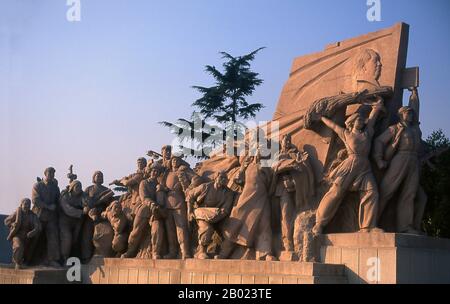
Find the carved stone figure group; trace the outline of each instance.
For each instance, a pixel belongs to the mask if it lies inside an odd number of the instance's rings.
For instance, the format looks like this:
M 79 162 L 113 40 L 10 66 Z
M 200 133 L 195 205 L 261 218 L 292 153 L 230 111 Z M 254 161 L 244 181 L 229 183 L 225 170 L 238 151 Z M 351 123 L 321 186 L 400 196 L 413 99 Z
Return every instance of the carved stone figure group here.
M 92 176 L 92 185 L 83 190 L 81 182 L 71 173 L 69 185 L 61 192 L 55 177 L 55 169 L 47 168 L 42 179 L 33 186 L 31 199 L 23 199 L 17 211 L 6 219 L 5 224 L 11 229 L 8 237 L 12 242 L 14 263 L 19 267 L 25 264 L 42 263 L 51 266 L 61 266 L 69 257 L 78 256 L 85 263 L 94 255 L 122 258 L 184 259 L 193 257 L 201 259 L 215 258 L 224 259 L 229 258 L 271 260 L 290 260 L 313 261 L 317 258 L 316 241 L 336 215 L 349 193 L 357 194 L 358 211 L 357 224 L 361 233 L 383 232 L 384 213 L 390 208 L 394 210 L 394 231 L 404 233 L 419 233 L 426 197 L 419 184 L 421 137 L 418 116 L 418 93 L 414 87 L 409 106 L 401 107 L 398 113 L 399 122 L 380 132 L 376 127 L 384 108 L 382 94 L 367 95 L 367 91 L 352 95 L 352 104 L 369 105 L 369 113 L 358 110 L 348 115 L 343 126 L 332 120 L 331 116 L 317 110 L 325 107 L 314 105 L 309 112 L 308 122 L 312 127 L 320 123 L 333 130 L 344 149 L 338 153 L 323 181 L 317 179 L 312 169 L 311 155 L 292 144 L 290 133 L 280 137 L 280 148 L 271 166 L 263 166 L 261 161 L 264 157 L 257 151 L 254 155 L 247 150 L 241 155 L 217 155 L 192 168 L 182 157 L 172 154 L 172 146 L 163 146 L 160 154 L 151 151 L 152 159 L 141 158 L 137 159 L 137 171 L 110 184 L 125 190 L 125 194 L 118 196 L 103 184 L 103 173 L 97 170 Z M 325 182 L 328 186 L 320 193 L 318 184 Z

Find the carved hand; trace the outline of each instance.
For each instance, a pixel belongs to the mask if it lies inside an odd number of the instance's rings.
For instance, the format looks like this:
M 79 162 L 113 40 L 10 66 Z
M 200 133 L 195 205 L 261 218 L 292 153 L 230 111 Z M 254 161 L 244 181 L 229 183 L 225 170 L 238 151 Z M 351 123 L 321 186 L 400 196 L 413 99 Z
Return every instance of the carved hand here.
M 120 181 L 116 179 L 117 180 L 112 181 L 109 185 L 119 185 L 120 183 Z
M 188 217 L 188 221 L 191 222 L 195 220 L 195 216 L 193 211 L 191 210 L 193 209 L 189 210 Z
M 296 155 L 296 161 L 300 163 L 302 163 L 306 161 L 308 157 L 308 153 L 306 152 L 298 152 Z
M 83 214 L 86 215 L 89 213 L 90 208 L 88 206 L 84 206 L 83 209 Z
M 377 111 L 378 112 L 386 112 L 386 109 L 384 105 L 384 99 L 380 96 L 376 96 L 375 102 L 372 104 L 371 105 L 373 110 Z

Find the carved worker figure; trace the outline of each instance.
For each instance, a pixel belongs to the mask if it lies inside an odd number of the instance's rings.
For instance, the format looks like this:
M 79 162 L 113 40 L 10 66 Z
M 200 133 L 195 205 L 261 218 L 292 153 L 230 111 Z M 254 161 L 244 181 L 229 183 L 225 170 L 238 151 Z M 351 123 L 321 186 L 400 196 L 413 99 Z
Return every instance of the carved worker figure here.
M 71 255 L 72 250 L 78 239 L 81 228 L 84 211 L 88 210 L 83 208 L 86 203 L 84 193 L 82 189 L 82 185 L 80 181 L 74 179 L 70 184 L 67 190 L 63 190 L 61 194 L 59 214 L 60 242 L 61 253 L 64 263 Z
M 40 223 L 38 218 L 31 210 L 31 200 L 27 198 L 21 201 L 20 206 L 16 211 L 5 219 L 4 224 L 9 228 L 10 232 L 7 238 L 12 242 L 12 259 L 16 269 L 20 269 L 23 265 L 28 263 L 33 254 L 36 239 L 40 231 Z
M 164 232 L 163 228 L 164 224 L 163 219 L 166 216 L 164 206 L 157 201 L 157 196 L 156 196 L 158 181 L 157 181 L 160 171 L 158 167 L 148 168 L 150 171 L 149 178 L 141 181 L 139 189 L 140 198 L 140 202 L 136 209 L 136 215 L 133 224 L 133 228 L 129 236 L 128 243 L 128 251 L 121 256 L 125 258 L 135 257 L 144 238 L 149 234 L 151 239 L 151 251 L 153 259 L 160 259 Z
M 345 194 L 349 191 L 359 192 L 360 196 L 359 215 L 359 224 L 360 232 L 381 231 L 381 229 L 376 228 L 377 224 L 378 204 L 378 191 L 376 182 L 372 172 L 369 156 L 371 149 L 371 143 L 374 132 L 374 127 L 378 114 L 383 108 L 382 98 L 378 98 L 376 102 L 372 105 L 372 109 L 367 124 L 359 112 L 352 114 L 346 121 L 346 130 L 329 119 L 324 117 L 321 118 L 324 124 L 333 130 L 344 143 L 347 151 L 348 157 L 332 171 L 329 178 L 333 182 L 330 188 L 321 201 L 317 210 L 316 219 L 316 224 L 312 230 L 315 235 L 322 233 L 323 229 L 332 219 L 335 215 Z
M 418 155 L 422 144 L 418 116 L 418 97 L 417 90 L 414 89 L 410 101 L 410 106 L 405 106 L 399 109 L 398 113 L 400 122 L 390 127 L 375 140 L 374 155 L 377 164 L 380 169 L 387 169 L 380 185 L 380 201 L 378 217 L 380 219 L 388 203 L 394 195 L 398 193 L 396 219 L 396 231 L 402 233 L 407 233 L 420 234 L 420 225 L 426 200 L 426 198 L 422 206 L 415 206 L 415 200 L 422 190 L 419 185 L 420 169 L 420 163 Z
M 92 177 L 92 185 L 88 186 L 85 190 L 86 199 L 89 216 L 84 216 L 81 234 L 81 258 L 83 262 L 87 262 L 91 257 L 93 253 L 93 243 L 94 227 L 101 214 L 112 200 L 114 196 L 114 192 L 103 185 L 104 179 L 104 174 L 100 171 L 95 171 Z
M 179 244 L 181 251 L 181 256 L 183 259 L 191 257 L 189 246 L 189 238 L 187 214 L 187 205 L 185 199 L 185 192 L 191 183 L 188 175 L 186 166 L 182 165 L 181 158 L 172 155 L 170 166 L 170 170 L 164 174 L 157 190 L 166 193 L 166 199 L 167 217 L 165 220 L 165 227 L 168 241 L 169 253 L 163 258 L 170 259 L 177 258 L 177 248 Z
M 198 237 L 199 243 L 196 257 L 200 259 L 208 259 L 207 248 L 212 242 L 213 233 L 215 232 L 218 224 L 220 223 L 230 214 L 233 202 L 233 192 L 227 187 L 228 179 L 226 172 L 220 171 L 215 174 L 214 181 L 200 185 L 190 190 L 187 198 L 188 204 L 188 212 L 189 220 L 196 220 L 198 225 Z
M 118 201 L 114 201 L 108 206 L 104 212 L 102 212 L 101 217 L 109 222 L 113 232 L 113 236 L 112 240 L 110 244 L 102 244 L 105 248 L 110 246 L 113 252 L 118 256 L 127 250 L 128 230 L 128 223 L 125 215 L 122 209 L 121 205 Z M 108 252 L 107 248 L 98 251 Z
M 280 206 L 281 214 L 280 220 L 281 224 L 282 247 L 282 251 L 292 252 L 294 248 L 293 238 L 294 222 L 297 214 L 311 208 L 310 204 L 311 196 L 314 195 L 314 176 L 307 152 L 301 152 L 292 144 L 290 135 L 286 135 L 282 137 L 281 148 L 272 167 L 274 173 L 274 177 L 272 183 L 271 192 L 278 201 Z
M 39 218 L 43 233 L 45 233 L 47 242 L 46 247 L 47 256 L 46 259 L 47 264 L 52 267 L 59 267 L 60 252 L 58 218 L 57 211 L 59 207 L 60 191 L 57 180 L 54 178 L 55 174 L 55 168 L 49 167 L 44 172 L 44 179 L 33 185 L 32 193 L 33 211 Z
M 114 184 L 114 185 L 128 187 L 128 193 L 122 196 L 120 200 L 123 210 L 127 216 L 128 220 L 132 223 L 134 218 L 135 212 L 135 208 L 139 200 L 139 188 L 140 182 L 144 179 L 145 173 L 145 169 L 147 165 L 147 160 L 144 158 L 139 158 L 137 161 L 137 169 L 136 173 L 131 174 L 119 180 L 115 180 L 109 184 L 111 185 Z

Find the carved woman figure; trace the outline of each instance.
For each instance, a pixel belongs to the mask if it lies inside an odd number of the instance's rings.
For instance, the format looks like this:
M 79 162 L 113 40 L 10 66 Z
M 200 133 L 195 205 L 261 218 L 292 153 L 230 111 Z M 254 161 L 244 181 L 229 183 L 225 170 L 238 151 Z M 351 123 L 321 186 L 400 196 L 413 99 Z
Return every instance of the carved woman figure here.
M 236 204 L 232 209 L 230 217 L 225 220 L 224 227 L 224 239 L 219 258 L 229 258 L 236 246 L 240 245 L 249 249 L 254 249 L 256 254 L 256 258 L 260 260 L 274 260 L 272 253 L 272 233 L 270 219 L 270 213 L 269 188 L 271 183 L 272 173 L 271 168 L 261 166 L 259 153 L 255 156 L 246 156 L 246 159 L 242 161 L 244 173 L 244 184 L 242 192 Z
M 345 123 L 347 128 L 341 127 L 329 119 L 324 117 L 321 118 L 322 122 L 334 131 L 344 143 L 347 151 L 348 157 L 338 166 L 332 171 L 329 177 L 332 183 L 331 187 L 322 199 L 317 210 L 316 221 L 313 231 L 315 235 L 322 233 L 324 227 L 332 220 L 338 209 L 346 193 L 350 191 L 359 192 L 360 196 L 359 217 L 360 232 L 381 231 L 376 227 L 377 223 L 378 203 L 379 196 L 376 182 L 372 172 L 369 156 L 371 148 L 371 144 L 374 133 L 374 126 L 379 112 L 383 109 L 382 98 L 378 97 L 372 108 L 367 124 L 359 112 L 355 113 L 349 117 Z

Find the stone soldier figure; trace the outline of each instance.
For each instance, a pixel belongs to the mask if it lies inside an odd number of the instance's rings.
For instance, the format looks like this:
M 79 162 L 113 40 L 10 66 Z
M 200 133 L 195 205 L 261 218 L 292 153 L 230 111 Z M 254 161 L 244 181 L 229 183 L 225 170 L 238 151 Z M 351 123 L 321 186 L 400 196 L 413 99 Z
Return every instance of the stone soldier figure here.
M 144 178 L 145 173 L 145 169 L 147 165 L 147 162 L 145 158 L 139 158 L 137 161 L 137 169 L 136 173 L 131 174 L 119 180 L 115 180 L 109 184 L 113 185 L 123 186 L 127 187 L 129 192 L 125 195 L 121 197 L 120 201 L 123 209 L 129 221 L 132 223 L 135 213 L 134 209 L 139 201 L 139 187 L 140 183 Z
M 140 199 L 139 206 L 136 207 L 136 215 L 133 223 L 133 227 L 128 240 L 128 251 L 121 256 L 125 258 L 135 257 L 142 242 L 146 236 L 147 233 L 150 234 L 151 244 L 151 255 L 153 259 L 160 259 L 164 232 L 163 228 L 164 224 L 163 219 L 164 215 L 163 206 L 157 199 L 157 187 L 158 183 L 157 179 L 160 173 L 158 167 L 148 168 L 150 171 L 149 178 L 141 181 L 139 189 Z
M 344 143 L 349 156 L 331 172 L 330 177 L 332 181 L 332 186 L 324 196 L 321 201 L 317 210 L 316 217 L 316 224 L 312 230 L 315 235 L 322 233 L 323 228 L 332 220 L 338 209 L 345 194 L 349 191 L 359 192 L 360 196 L 359 219 L 359 227 L 361 232 L 381 231 L 381 229 L 376 228 L 377 224 L 378 204 L 378 191 L 376 182 L 372 172 L 369 156 L 372 138 L 374 134 L 374 127 L 379 112 L 383 109 L 382 98 L 378 98 L 376 103 L 372 104 L 372 109 L 367 124 L 359 112 L 357 112 L 351 115 L 345 122 L 347 129 L 343 128 L 327 118 L 321 117 L 322 122 L 334 131 Z
M 22 265 L 28 263 L 30 258 L 32 257 L 36 239 L 40 231 L 40 223 L 36 215 L 31 210 L 31 200 L 27 198 L 22 200 L 19 208 L 11 215 L 5 219 L 4 224 L 11 230 L 7 238 L 8 240 L 12 241 L 12 252 L 13 250 L 12 258 L 15 265 L 16 269 L 20 269 Z
M 233 199 L 234 193 L 227 187 L 228 179 L 226 172 L 220 171 L 215 174 L 215 177 L 213 182 L 202 184 L 190 190 L 187 198 L 188 204 L 188 215 L 190 221 L 194 219 L 197 221 L 198 227 L 198 235 L 199 243 L 196 257 L 200 259 L 205 259 L 209 258 L 207 251 L 207 247 L 211 244 L 212 240 L 213 234 L 217 227 L 216 225 L 221 222 L 230 214 L 233 203 Z
M 396 225 L 396 232 L 405 233 L 422 234 L 418 231 L 421 228 L 414 224 L 416 216 L 421 218 L 415 221 L 420 223 L 423 214 L 424 206 L 415 207 L 415 200 L 421 190 L 419 183 L 420 171 L 420 163 L 418 155 L 420 151 L 422 143 L 421 138 L 421 131 L 419 125 L 418 112 L 419 108 L 417 90 L 415 87 L 410 100 L 410 106 L 401 107 L 398 111 L 400 122 L 390 127 L 375 140 L 374 155 L 377 165 L 381 169 L 387 169 L 380 185 L 380 203 L 378 217 L 380 219 L 388 203 L 395 194 L 399 193 L 397 200 Z M 415 212 L 418 208 L 420 212 Z
M 33 210 L 37 215 L 41 223 L 42 231 L 45 235 L 47 240 L 46 248 L 47 254 L 47 262 L 49 266 L 56 267 L 60 266 L 59 262 L 60 256 L 59 235 L 58 218 L 57 211 L 59 206 L 60 192 L 57 181 L 54 177 L 55 169 L 49 166 L 44 173 L 44 179 L 34 184 L 32 191 Z
M 62 191 L 60 201 L 59 219 L 60 237 L 60 245 L 63 261 L 66 261 L 70 256 L 73 248 L 78 240 L 81 228 L 84 213 L 82 211 L 88 212 L 84 207 L 85 203 L 85 196 L 83 191 L 81 182 L 77 180 L 73 180 L 69 185 L 68 189 Z
M 183 259 L 192 257 L 189 250 L 189 238 L 187 214 L 187 205 L 185 199 L 185 190 L 189 187 L 190 181 L 186 172 L 187 168 L 183 165 L 181 167 L 181 158 L 172 155 L 170 166 L 171 170 L 165 173 L 158 190 L 166 192 L 166 201 L 167 217 L 165 220 L 165 225 L 167 236 L 169 251 L 169 253 L 163 258 L 170 259 L 176 258 L 178 245 L 180 246 L 181 252 L 181 256 Z
M 85 192 L 88 211 L 89 216 L 84 216 L 81 234 L 81 259 L 85 262 L 90 259 L 93 253 L 93 238 L 95 222 L 97 221 L 101 214 L 112 200 L 114 195 L 113 191 L 103 185 L 104 179 L 103 173 L 100 170 L 93 173 L 92 181 L 93 185 L 87 187 L 84 192 Z
M 314 178 L 312 169 L 306 152 L 300 152 L 291 142 L 291 137 L 289 134 L 282 137 L 280 153 L 276 157 L 277 161 L 272 166 L 274 173 L 274 178 L 272 182 L 271 193 L 273 193 L 275 198 L 278 198 L 281 211 L 281 215 L 280 219 L 281 223 L 282 251 L 286 253 L 293 252 L 294 248 L 293 235 L 295 218 L 298 213 L 307 210 L 311 208 L 310 203 L 310 199 L 314 192 Z

